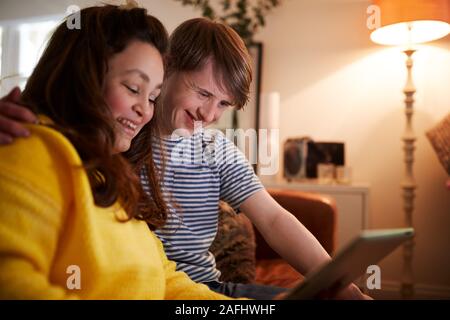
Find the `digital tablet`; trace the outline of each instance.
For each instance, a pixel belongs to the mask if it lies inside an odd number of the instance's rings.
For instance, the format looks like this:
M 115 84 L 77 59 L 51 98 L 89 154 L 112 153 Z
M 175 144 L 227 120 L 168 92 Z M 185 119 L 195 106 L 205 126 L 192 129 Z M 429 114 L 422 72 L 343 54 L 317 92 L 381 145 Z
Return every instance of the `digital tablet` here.
M 376 264 L 401 244 L 414 236 L 414 228 L 402 228 L 400 229 L 391 229 L 369 230 L 364 231 L 357 237 L 335 255 L 333 259 L 305 276 L 305 280 L 286 294 L 285 300 L 316 299 L 323 297 L 323 294 L 327 292 L 336 292 L 352 283 L 359 277 L 366 273 L 368 266 Z

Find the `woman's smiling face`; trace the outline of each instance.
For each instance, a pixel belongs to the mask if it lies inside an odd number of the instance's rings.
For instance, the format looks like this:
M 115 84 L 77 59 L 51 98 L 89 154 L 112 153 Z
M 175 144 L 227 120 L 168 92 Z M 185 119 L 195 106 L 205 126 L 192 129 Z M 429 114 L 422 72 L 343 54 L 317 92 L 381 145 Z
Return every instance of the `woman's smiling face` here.
M 150 121 L 153 116 L 156 98 L 159 96 L 164 76 L 164 71 L 163 60 L 158 50 L 153 46 L 147 43 L 137 40 L 132 42 L 121 52 L 112 56 L 108 62 L 108 71 L 106 75 L 103 89 L 103 93 L 105 101 L 109 107 L 115 121 L 116 139 L 114 149 L 114 153 L 126 152 L 130 147 L 132 139 L 137 135 L 144 125 Z

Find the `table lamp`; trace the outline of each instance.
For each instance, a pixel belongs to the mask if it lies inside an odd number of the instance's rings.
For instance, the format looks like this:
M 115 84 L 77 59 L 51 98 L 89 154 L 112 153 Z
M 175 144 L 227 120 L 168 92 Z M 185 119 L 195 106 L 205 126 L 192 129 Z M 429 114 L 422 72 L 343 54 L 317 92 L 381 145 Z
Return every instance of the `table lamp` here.
M 412 71 L 413 61 L 412 56 L 415 51 L 413 44 L 429 42 L 446 36 L 450 31 L 450 0 L 373 0 L 373 4 L 379 7 L 381 25 L 370 34 L 371 40 L 377 44 L 405 46 L 407 74 L 407 80 L 404 88 L 405 100 L 406 127 L 402 138 L 404 145 L 405 176 L 401 184 L 403 191 L 403 206 L 406 225 L 412 227 L 413 210 L 416 185 L 413 173 L 414 151 L 414 145 L 416 138 L 412 126 L 413 106 L 414 100 L 413 96 L 416 90 L 412 80 Z M 412 264 L 414 242 L 411 240 L 404 244 L 403 253 L 403 273 L 401 289 L 401 296 L 406 299 L 414 297 L 414 286 Z

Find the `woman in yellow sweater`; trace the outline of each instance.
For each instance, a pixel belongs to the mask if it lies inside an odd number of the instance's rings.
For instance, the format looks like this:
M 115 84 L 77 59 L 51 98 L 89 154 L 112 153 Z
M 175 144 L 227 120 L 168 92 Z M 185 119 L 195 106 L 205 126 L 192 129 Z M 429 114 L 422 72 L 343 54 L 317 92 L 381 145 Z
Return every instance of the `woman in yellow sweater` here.
M 9 299 L 225 299 L 226 297 L 210 291 L 206 286 L 194 283 L 183 273 L 175 271 L 175 264 L 166 258 L 162 245 L 149 228 L 155 229 L 164 224 L 167 214 L 159 189 L 152 158 L 150 135 L 157 129 L 149 124 L 163 79 L 163 58 L 167 45 L 167 32 L 159 21 L 140 8 L 109 6 L 84 8 L 80 13 L 81 29 L 71 28 L 64 21 L 56 30 L 28 82 L 21 101 L 41 115 L 39 124 L 28 126 L 32 134 L 30 139 L 17 139 L 13 144 L 0 148 L 0 299 Z M 136 174 L 145 165 L 151 177 L 152 195 L 148 196 L 143 193 Z

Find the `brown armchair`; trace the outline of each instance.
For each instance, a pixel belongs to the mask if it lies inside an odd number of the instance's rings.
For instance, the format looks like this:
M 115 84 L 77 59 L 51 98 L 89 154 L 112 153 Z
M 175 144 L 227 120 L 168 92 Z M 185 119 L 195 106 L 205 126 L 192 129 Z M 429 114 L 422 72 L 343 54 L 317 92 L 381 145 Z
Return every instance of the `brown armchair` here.
M 217 266 L 222 273 L 221 280 L 226 281 L 245 283 L 256 283 L 286 287 L 292 287 L 303 278 L 300 274 L 271 249 L 257 230 L 243 214 L 236 215 L 229 206 L 223 203 L 220 211 L 218 233 L 211 249 L 216 258 Z M 337 212 L 334 200 L 319 194 L 308 193 L 300 191 L 279 189 L 269 189 L 268 191 L 280 205 L 293 214 L 318 240 L 328 253 L 332 254 L 335 248 L 335 241 Z
M 329 254 L 332 254 L 335 248 L 337 209 L 334 200 L 319 194 L 309 193 L 294 190 L 278 189 L 268 189 L 271 196 L 284 208 L 295 216 L 318 240 Z M 256 228 L 254 228 L 256 245 L 256 269 L 255 282 L 263 284 L 285 287 L 292 287 L 303 277 L 277 254 L 270 247 L 265 241 Z

